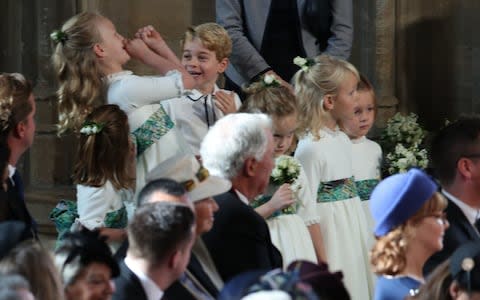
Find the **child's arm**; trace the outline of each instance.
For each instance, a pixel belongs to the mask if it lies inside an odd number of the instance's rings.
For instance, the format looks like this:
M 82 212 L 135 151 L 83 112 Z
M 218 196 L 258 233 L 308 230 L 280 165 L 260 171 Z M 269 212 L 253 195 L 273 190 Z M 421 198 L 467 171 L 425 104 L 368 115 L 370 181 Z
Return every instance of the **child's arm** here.
M 266 219 L 276 211 L 283 208 L 287 207 L 291 205 L 296 201 L 294 197 L 291 189 L 289 184 L 282 184 L 278 189 L 273 195 L 271 199 L 267 202 L 259 207 L 255 208 L 256 212 Z
M 158 32 L 150 25 L 144 27 L 139 29 L 135 35 L 135 37 L 140 39 L 146 44 L 149 49 L 160 57 L 157 62 L 152 62 L 156 65 L 150 65 L 153 67 L 167 68 L 167 72 L 174 69 L 182 73 L 182 75 L 185 89 L 190 89 L 194 88 L 195 82 L 193 78 L 185 69 L 178 58 L 172 50 L 168 46 L 164 40 Z
M 126 230 L 124 229 L 112 228 L 102 227 L 104 228 L 99 228 L 100 234 L 102 236 L 108 237 L 107 238 L 107 242 L 120 242 L 124 241 L 127 237 Z
M 165 75 L 168 71 L 175 70 L 179 71 L 182 75 L 182 79 L 184 88 L 188 89 L 192 89 L 194 86 L 194 80 L 192 76 L 180 65 L 173 62 L 166 58 L 159 55 L 153 51 L 147 46 L 143 40 L 135 38 L 131 40 L 125 40 L 125 48 L 131 57 L 137 59 L 143 63 L 157 70 L 161 75 Z

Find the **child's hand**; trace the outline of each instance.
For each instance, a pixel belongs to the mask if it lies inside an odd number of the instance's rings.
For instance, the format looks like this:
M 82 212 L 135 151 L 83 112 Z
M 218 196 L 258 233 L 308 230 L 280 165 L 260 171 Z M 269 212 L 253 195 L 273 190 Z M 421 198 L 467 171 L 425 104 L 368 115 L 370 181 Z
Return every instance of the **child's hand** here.
M 140 39 L 136 38 L 131 40 L 126 39 L 124 40 L 125 48 L 128 53 L 132 58 L 137 59 L 141 61 L 143 61 L 146 56 L 151 51 L 145 43 Z
M 266 203 L 270 204 L 273 211 L 279 210 L 289 206 L 295 203 L 295 199 L 292 191 L 290 187 L 290 184 L 282 184 L 278 189 L 273 195 L 271 199 Z
M 171 54 L 171 50 L 166 43 L 160 34 L 155 30 L 153 26 L 149 25 L 139 29 L 135 35 L 135 37 L 144 41 L 147 46 L 159 55 L 166 57 Z
M 233 92 L 227 91 L 223 91 L 219 90 L 214 94 L 215 106 L 222 111 L 224 115 L 226 115 L 230 113 L 234 113 L 238 110 L 237 109 L 235 102 L 235 95 Z

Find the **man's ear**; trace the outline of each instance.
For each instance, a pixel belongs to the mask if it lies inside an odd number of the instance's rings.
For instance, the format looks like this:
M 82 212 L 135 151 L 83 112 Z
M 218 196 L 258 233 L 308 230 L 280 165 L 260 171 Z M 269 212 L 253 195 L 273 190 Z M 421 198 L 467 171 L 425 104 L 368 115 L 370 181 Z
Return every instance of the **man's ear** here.
M 250 157 L 246 159 L 244 163 L 244 172 L 247 177 L 253 177 L 256 173 L 258 162 L 255 158 L 251 157 Z
M 226 68 L 227 68 L 229 63 L 229 59 L 227 58 L 223 58 L 219 63 L 218 65 L 217 72 L 220 74 L 225 72 Z
M 26 126 L 26 122 L 24 121 L 20 121 L 15 127 L 13 130 L 13 135 L 16 137 L 21 139 L 26 136 L 27 129 Z
M 329 111 L 333 109 L 334 107 L 335 95 L 329 94 L 325 95 L 324 94 L 323 101 L 323 108 L 327 111 Z
M 472 173 L 474 166 L 471 160 L 463 157 L 459 159 L 457 163 L 457 169 L 460 174 L 463 178 L 470 179 L 472 178 Z
M 106 54 L 104 48 L 98 43 L 97 43 L 93 46 L 93 50 L 95 54 L 98 58 L 103 58 Z
M 174 253 L 170 255 L 169 259 L 168 260 L 168 265 L 169 269 L 174 269 L 178 266 L 181 261 L 181 256 L 182 258 L 181 251 L 177 249 L 176 249 Z

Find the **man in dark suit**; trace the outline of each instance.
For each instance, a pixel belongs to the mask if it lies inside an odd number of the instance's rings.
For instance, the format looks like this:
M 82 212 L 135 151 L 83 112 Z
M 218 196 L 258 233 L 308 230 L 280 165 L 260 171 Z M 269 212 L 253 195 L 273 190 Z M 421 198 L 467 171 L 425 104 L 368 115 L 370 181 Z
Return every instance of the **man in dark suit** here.
M 190 253 L 194 238 L 195 218 L 191 208 L 185 205 L 171 202 L 146 203 L 137 209 L 133 218 L 127 227 L 129 244 L 126 258 L 120 267 L 120 276 L 116 278 L 115 283 L 116 289 L 112 299 L 117 300 L 129 299 L 148 300 L 157 300 L 162 299 L 165 290 L 184 272 L 190 257 Z
M 442 188 L 442 192 L 448 200 L 448 206 L 445 212 L 450 225 L 446 231 L 443 240 L 444 244 L 443 249 L 432 256 L 425 265 L 423 273 L 428 274 L 437 266 L 445 260 L 461 245 L 469 241 L 480 240 L 479 230 L 475 225 L 480 218 L 480 116 L 463 117 L 441 129 L 432 142 L 430 153 L 432 158 L 434 174 L 440 181 Z
M 24 194 L 24 187 L 22 179 L 16 167 L 17 164 L 23 154 L 32 145 L 36 128 L 34 119 L 36 110 L 36 107 L 31 84 L 21 74 L 15 73 L 10 74 L 6 73 L 0 75 L 0 105 L 2 108 L 2 116 L 0 119 L 0 143 L 1 147 L 8 147 L 10 153 L 8 161 L 8 174 L 6 200 L 5 193 L 0 201 L 0 221 L 9 220 L 16 220 L 24 222 L 27 226 L 33 237 L 37 238 L 37 234 L 36 223 L 32 217 L 26 206 Z
M 221 119 L 210 129 L 202 143 L 200 151 L 203 163 L 212 174 L 228 179 L 232 182 L 232 189 L 224 194 L 214 197 L 219 207 L 212 230 L 203 236 L 206 245 L 224 282 L 240 273 L 254 269 L 270 269 L 282 267 L 282 259 L 280 253 L 272 243 L 268 227 L 264 219 L 248 205 L 256 196 L 264 192 L 268 184 L 271 171 L 274 167 L 273 154 L 273 137 L 271 131 L 271 121 L 266 115 L 238 113 L 228 115 Z
M 210 255 L 201 237 L 213 227 L 214 213 L 219 209 L 212 197 L 228 191 L 231 187 L 231 182 L 221 177 L 210 175 L 208 170 L 202 166 L 194 156 L 180 154 L 160 164 L 150 172 L 147 178 L 149 182 L 139 194 L 139 204 L 144 202 L 171 201 L 183 203 L 192 206 L 196 216 L 196 239 L 192 249 L 190 260 L 184 275 L 170 286 L 165 293 L 166 299 L 179 299 L 190 300 L 201 299 L 206 300 L 215 299 L 224 284 Z M 166 189 L 164 184 L 168 181 L 165 177 L 184 184 L 179 184 L 185 195 L 180 196 L 178 192 L 176 197 L 170 194 L 178 189 L 171 188 L 175 185 L 170 184 L 170 188 Z

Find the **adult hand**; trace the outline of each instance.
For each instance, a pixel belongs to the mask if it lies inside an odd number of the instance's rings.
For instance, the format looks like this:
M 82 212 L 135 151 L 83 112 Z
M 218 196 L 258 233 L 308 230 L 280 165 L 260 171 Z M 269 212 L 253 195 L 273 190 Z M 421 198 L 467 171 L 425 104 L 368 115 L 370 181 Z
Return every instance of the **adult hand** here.
M 225 115 L 232 113 L 236 113 L 237 109 L 235 102 L 235 95 L 233 92 L 229 91 L 225 91 L 219 90 L 214 95 L 215 106 L 220 109 L 223 113 Z

